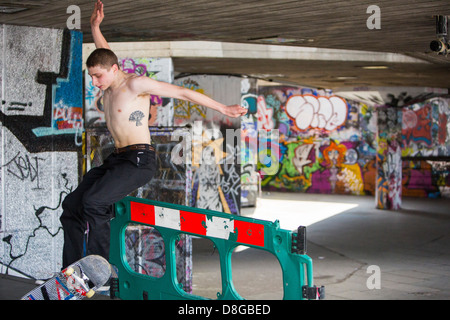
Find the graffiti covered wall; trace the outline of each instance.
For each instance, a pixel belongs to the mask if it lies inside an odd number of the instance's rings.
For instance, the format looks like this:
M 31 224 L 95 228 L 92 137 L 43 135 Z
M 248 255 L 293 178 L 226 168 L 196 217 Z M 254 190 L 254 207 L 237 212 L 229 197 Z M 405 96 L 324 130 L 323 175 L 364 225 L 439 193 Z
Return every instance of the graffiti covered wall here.
M 402 120 L 402 136 L 403 144 L 402 157 L 441 157 L 450 156 L 450 138 L 449 134 L 450 124 L 449 120 L 450 114 L 450 110 L 449 105 L 450 99 L 439 97 L 430 99 L 403 107 Z
M 238 160 L 240 156 L 240 119 L 227 117 L 217 111 L 185 101 L 176 100 L 174 104 L 174 124 L 178 126 L 184 126 L 188 125 L 192 127 L 192 169 L 193 173 L 192 186 L 192 194 L 190 206 L 229 213 L 240 214 L 240 164 Z M 226 105 L 239 104 L 241 100 L 241 78 L 225 76 L 198 75 L 176 79 L 175 84 L 200 92 Z
M 401 136 L 402 142 L 403 174 L 402 172 L 403 195 L 408 196 L 433 197 L 437 197 L 441 196 L 450 197 L 450 110 L 449 106 L 450 102 L 450 98 L 437 97 L 403 107 Z
M 335 193 L 360 195 L 374 193 L 375 161 L 374 163 L 375 149 L 376 117 L 373 108 L 358 104 L 333 95 L 325 91 L 321 92 L 310 89 L 294 87 L 260 87 L 258 91 L 257 109 L 253 116 L 257 118 L 258 128 L 271 129 L 278 129 L 280 137 L 279 147 L 280 153 L 280 167 L 276 173 L 269 175 L 264 175 L 263 166 L 259 162 L 258 168 L 262 174 L 262 185 L 265 190 L 282 190 L 313 193 Z
M 245 107 L 248 111 L 248 116 L 241 117 L 241 195 L 241 207 L 253 206 L 257 206 L 257 199 L 261 191 L 260 186 L 260 177 L 257 170 L 258 154 L 258 128 L 256 115 L 257 111 L 257 102 L 258 98 L 257 91 L 257 80 L 255 79 L 246 78 L 241 80 L 241 106 Z
M 0 84 L 1 88 L 0 135 L 1 142 L 0 149 L 1 156 L 0 169 L 0 270 L 4 273 L 33 278 L 47 278 L 61 268 L 63 235 L 59 217 L 62 212 L 61 203 L 65 196 L 78 185 L 79 161 L 81 153 L 83 122 L 82 75 L 81 69 L 82 45 L 82 33 L 74 31 L 4 25 L 0 25 Z
M 258 162 L 258 170 L 262 177 L 262 185 L 264 190 L 365 195 L 377 195 L 378 200 L 384 199 L 393 208 L 399 207 L 401 196 L 418 196 L 429 197 L 450 196 L 449 159 L 450 149 L 449 98 L 440 97 L 408 100 L 420 102 L 399 106 L 398 103 L 385 105 L 371 105 L 341 98 L 324 91 L 298 87 L 272 86 L 262 86 L 257 89 L 255 94 L 246 96 L 246 100 L 253 99 L 251 103 L 244 101 L 249 107 L 249 114 L 243 122 L 243 129 L 250 127 L 267 130 L 277 129 L 280 135 L 279 146 L 280 154 L 279 158 L 280 166 L 278 171 L 267 174 L 264 165 Z M 392 101 L 399 101 L 404 94 L 397 98 L 392 97 Z

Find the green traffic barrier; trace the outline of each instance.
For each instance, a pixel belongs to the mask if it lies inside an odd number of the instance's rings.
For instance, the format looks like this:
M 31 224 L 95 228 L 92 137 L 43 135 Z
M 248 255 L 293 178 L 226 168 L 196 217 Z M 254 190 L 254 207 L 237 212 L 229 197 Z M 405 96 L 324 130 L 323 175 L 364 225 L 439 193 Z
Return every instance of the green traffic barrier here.
M 206 238 L 212 241 L 219 254 L 222 292 L 217 294 L 217 300 L 239 300 L 243 299 L 234 288 L 233 283 L 231 265 L 231 256 L 233 251 L 237 246 L 242 245 L 268 251 L 276 257 L 281 266 L 283 283 L 283 299 L 290 300 L 320 299 L 324 297 L 324 287 L 318 288 L 313 285 L 312 259 L 306 255 L 306 227 L 300 227 L 295 231 L 280 229 L 278 219 L 274 222 L 227 214 L 220 212 L 131 197 L 126 197 L 115 204 L 115 216 L 111 221 L 110 262 L 118 269 L 118 277 L 114 286 L 114 296 L 124 300 L 171 300 L 175 299 L 198 300 L 209 299 L 204 297 L 185 292 L 177 280 L 175 247 L 176 241 L 180 239 L 180 235 L 184 234 Z M 165 244 L 166 269 L 162 277 L 154 277 L 134 271 L 127 262 L 125 243 L 125 231 L 130 224 L 143 225 L 153 227 L 161 234 Z

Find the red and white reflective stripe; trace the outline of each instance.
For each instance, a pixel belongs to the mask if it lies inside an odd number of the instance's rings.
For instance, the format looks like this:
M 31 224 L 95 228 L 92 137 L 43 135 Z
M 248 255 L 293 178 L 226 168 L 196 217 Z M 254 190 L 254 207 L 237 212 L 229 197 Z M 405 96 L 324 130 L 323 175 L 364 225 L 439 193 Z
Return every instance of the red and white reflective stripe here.
M 130 202 L 131 218 L 132 221 L 157 226 L 159 226 L 200 235 L 228 240 L 231 233 L 237 233 L 237 242 L 250 245 L 260 246 L 264 247 L 264 225 L 251 222 L 208 215 L 187 211 L 173 209 L 135 202 Z

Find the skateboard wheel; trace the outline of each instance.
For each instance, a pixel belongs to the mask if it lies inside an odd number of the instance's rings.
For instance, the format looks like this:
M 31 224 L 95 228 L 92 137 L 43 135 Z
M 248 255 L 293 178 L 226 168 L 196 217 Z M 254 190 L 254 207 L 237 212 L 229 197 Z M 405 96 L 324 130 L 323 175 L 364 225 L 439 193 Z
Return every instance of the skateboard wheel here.
M 90 290 L 86 293 L 86 297 L 89 298 L 91 298 L 95 293 L 95 291 L 91 289 L 92 290 Z
M 70 276 L 74 273 L 74 269 L 71 267 L 70 267 L 66 269 L 65 274 L 65 275 Z

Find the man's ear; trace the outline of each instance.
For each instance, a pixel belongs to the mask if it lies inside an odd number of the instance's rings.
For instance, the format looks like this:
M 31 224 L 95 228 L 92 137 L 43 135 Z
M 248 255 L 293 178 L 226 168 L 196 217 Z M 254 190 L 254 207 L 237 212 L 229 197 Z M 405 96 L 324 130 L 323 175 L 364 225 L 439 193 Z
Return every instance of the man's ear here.
M 117 64 L 113 64 L 112 67 L 111 66 L 113 72 L 116 73 L 119 69 L 118 65 Z

